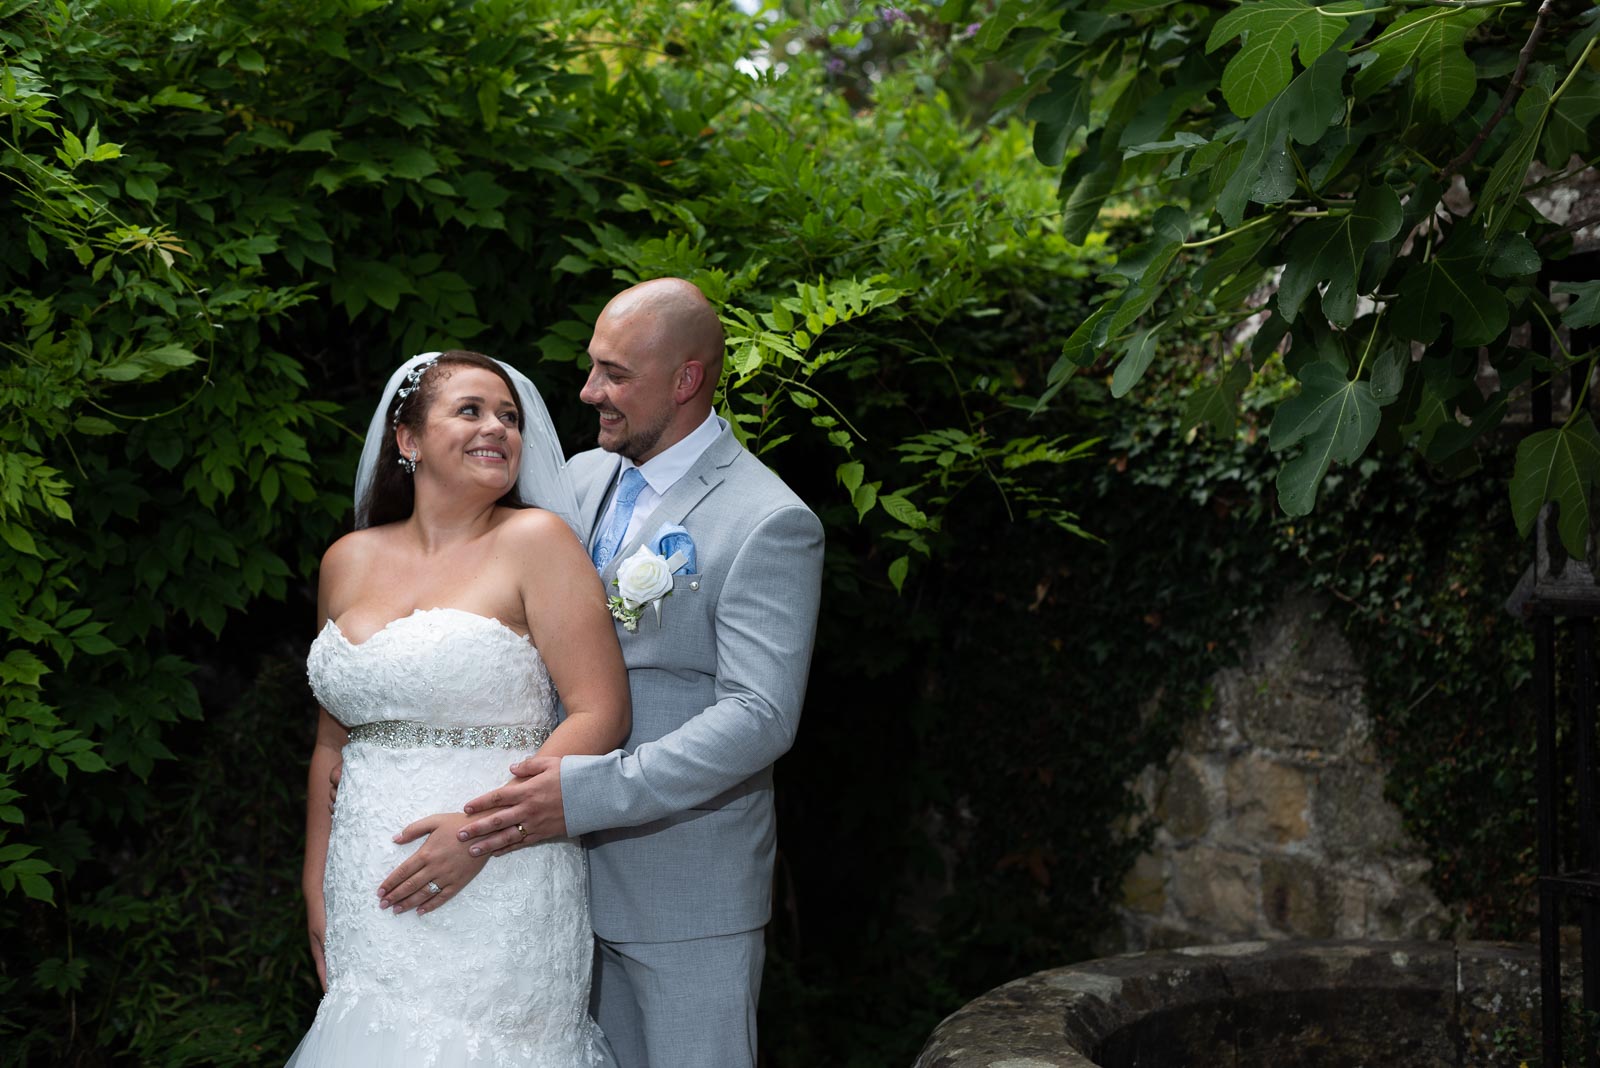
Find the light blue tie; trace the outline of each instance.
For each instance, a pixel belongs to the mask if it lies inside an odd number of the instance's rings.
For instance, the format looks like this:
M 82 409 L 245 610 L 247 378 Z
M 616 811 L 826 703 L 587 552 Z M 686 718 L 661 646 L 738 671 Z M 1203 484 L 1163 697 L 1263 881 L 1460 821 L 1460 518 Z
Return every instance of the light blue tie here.
M 623 473 L 616 495 L 612 518 L 603 535 L 596 544 L 592 558 L 597 568 L 603 571 L 620 547 L 632 516 L 636 501 L 646 484 L 645 478 L 637 467 L 629 467 Z

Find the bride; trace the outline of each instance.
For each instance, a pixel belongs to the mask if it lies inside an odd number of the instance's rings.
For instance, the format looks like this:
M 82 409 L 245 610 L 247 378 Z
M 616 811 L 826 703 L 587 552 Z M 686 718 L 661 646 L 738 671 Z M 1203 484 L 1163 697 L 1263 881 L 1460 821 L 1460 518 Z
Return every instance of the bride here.
M 319 574 L 318 633 L 307 661 L 311 685 L 323 708 L 311 763 L 304 875 L 312 952 L 326 991 L 312 1026 L 289 1063 L 293 1067 L 486 1065 L 549 1068 L 609 1064 L 604 1041 L 587 1014 L 592 948 L 584 858 L 578 843 L 559 838 L 497 857 L 474 856 L 457 836 L 464 801 L 504 783 L 509 764 L 536 751 L 545 756 L 609 753 L 628 735 L 630 715 L 625 669 L 597 574 L 574 532 L 577 507 L 561 466 L 561 451 L 541 400 L 527 379 L 484 355 L 455 351 L 412 358 L 394 373 L 371 424 L 357 479 L 357 529 L 328 549 Z M 343 775 L 334 812 L 321 800 L 330 771 L 343 755 Z M 567 713 L 556 726 L 555 691 Z

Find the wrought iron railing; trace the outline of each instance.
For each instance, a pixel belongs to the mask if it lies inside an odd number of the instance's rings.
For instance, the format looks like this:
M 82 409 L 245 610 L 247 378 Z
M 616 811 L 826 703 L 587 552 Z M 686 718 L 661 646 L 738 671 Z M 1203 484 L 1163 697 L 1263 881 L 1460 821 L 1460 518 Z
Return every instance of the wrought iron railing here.
M 1569 906 L 1576 908 L 1580 934 L 1582 1013 L 1576 1038 L 1585 1068 L 1600 1068 L 1600 1038 L 1593 1023 L 1600 1018 L 1600 815 L 1597 811 L 1596 775 L 1594 619 L 1600 615 L 1600 585 L 1591 561 L 1572 560 L 1556 534 L 1554 508 L 1547 505 L 1536 524 L 1535 561 L 1514 593 L 1511 606 L 1530 622 L 1535 640 L 1537 838 L 1541 983 L 1541 1068 L 1561 1068 L 1565 1058 L 1561 927 Z M 1552 389 L 1548 380 L 1533 389 L 1531 416 L 1535 430 L 1552 425 Z M 1550 334 L 1536 326 L 1531 340 L 1535 351 L 1552 352 Z M 1568 836 L 1576 830 L 1576 848 Z

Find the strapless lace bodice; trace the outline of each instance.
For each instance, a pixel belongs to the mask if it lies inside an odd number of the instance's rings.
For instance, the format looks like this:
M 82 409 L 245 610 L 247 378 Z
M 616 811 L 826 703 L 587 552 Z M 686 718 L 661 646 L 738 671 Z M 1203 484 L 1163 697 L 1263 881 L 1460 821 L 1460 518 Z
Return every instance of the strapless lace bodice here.
M 509 766 L 539 745 L 480 744 L 483 737 L 542 737 L 544 731 L 508 731 L 501 726 L 553 727 L 555 702 L 548 674 L 533 644 L 492 618 L 452 609 L 429 609 L 395 620 L 361 644 L 349 642 L 332 621 L 313 642 L 307 669 L 316 696 L 329 713 L 352 729 L 332 822 L 324 879 L 328 989 L 311 1029 L 290 1063 L 293 1068 L 561 1068 L 608 1064 L 604 1045 L 587 1014 L 593 940 L 589 919 L 585 859 L 576 842 L 554 839 L 492 859 L 477 877 L 432 912 L 397 915 L 380 908 L 375 891 L 382 879 L 421 844 L 394 844 L 393 834 L 426 815 L 460 812 L 463 803 L 509 780 Z M 371 729 L 395 722 L 422 730 Z
M 492 618 L 454 608 L 423 609 L 393 621 L 359 644 L 350 642 L 331 619 L 312 644 L 307 667 L 311 686 L 322 707 L 347 727 L 387 720 L 405 720 L 449 727 L 501 724 L 555 725 L 555 695 L 542 659 L 529 640 Z

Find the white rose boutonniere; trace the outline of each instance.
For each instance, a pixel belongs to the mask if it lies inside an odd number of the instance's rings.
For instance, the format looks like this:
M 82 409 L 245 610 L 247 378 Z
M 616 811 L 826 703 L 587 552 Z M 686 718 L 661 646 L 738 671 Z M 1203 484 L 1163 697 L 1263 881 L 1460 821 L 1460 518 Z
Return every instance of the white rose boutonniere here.
M 658 625 L 660 624 L 661 600 L 670 595 L 673 584 L 673 572 L 686 561 L 683 553 L 675 553 L 668 559 L 642 545 L 637 551 L 619 564 L 612 584 L 619 592 L 609 597 L 607 603 L 613 617 L 622 623 L 627 632 L 636 632 L 643 609 L 648 605 L 654 608 Z

